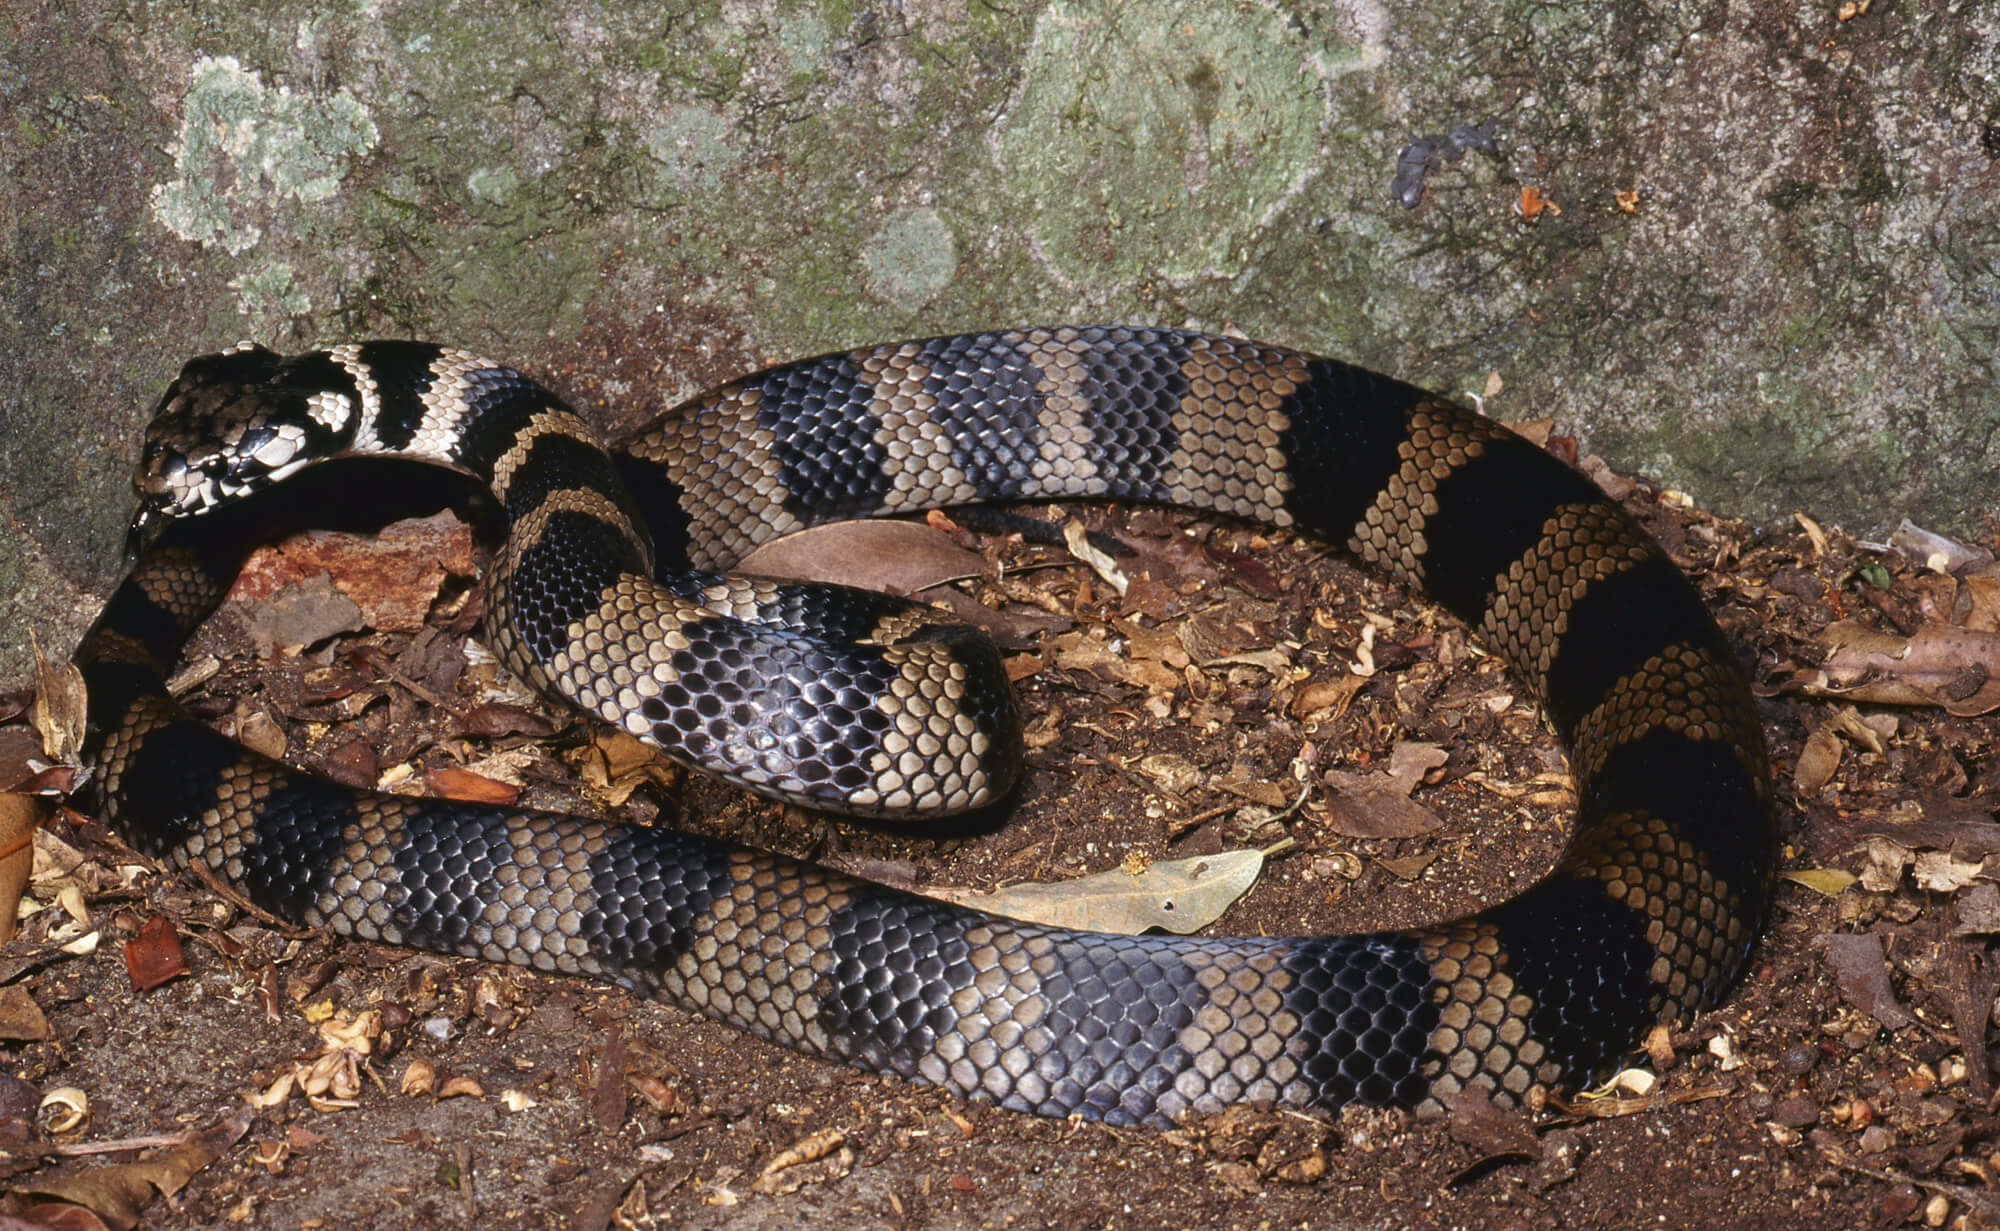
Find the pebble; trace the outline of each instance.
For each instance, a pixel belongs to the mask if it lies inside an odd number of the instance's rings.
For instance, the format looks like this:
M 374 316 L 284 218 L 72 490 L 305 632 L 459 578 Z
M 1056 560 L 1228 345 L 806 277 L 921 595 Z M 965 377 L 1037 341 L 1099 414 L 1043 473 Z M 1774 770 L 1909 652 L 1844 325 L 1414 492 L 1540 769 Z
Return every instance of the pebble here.
M 1803 1129 L 1816 1124 L 1819 1118 L 1819 1108 L 1815 1100 L 1803 1095 L 1780 1100 L 1771 1108 L 1770 1117 L 1774 1122 L 1796 1129 Z

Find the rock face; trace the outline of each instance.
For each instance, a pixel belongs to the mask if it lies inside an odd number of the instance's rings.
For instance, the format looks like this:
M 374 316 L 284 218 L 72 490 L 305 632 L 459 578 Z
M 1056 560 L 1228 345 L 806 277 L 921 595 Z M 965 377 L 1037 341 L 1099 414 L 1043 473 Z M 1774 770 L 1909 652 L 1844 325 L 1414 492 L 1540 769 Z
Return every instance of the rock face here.
M 545 374 L 609 423 L 632 422 L 699 388 L 769 361 L 893 337 L 1035 321 L 1108 319 L 1227 328 L 1364 362 L 1446 390 L 1489 391 L 1488 411 L 1509 418 L 1553 417 L 1619 466 L 1649 472 L 1723 511 L 1769 522 L 1799 509 L 1867 531 L 1910 517 L 1943 530 L 1980 530 L 2000 500 L 2000 111 L 2000 12 L 1989 6 L 1676 4 L 1298 3 L 973 4 L 960 0 L 803 4 L 729 0 L 710 4 L 253 6 L 29 4 L 0 35 L 0 215 L 11 230 L 0 347 L 1 676 L 19 678 L 26 626 L 66 650 L 115 573 L 139 428 L 182 357 L 247 337 L 292 348 L 359 335 L 428 336 L 479 348 Z

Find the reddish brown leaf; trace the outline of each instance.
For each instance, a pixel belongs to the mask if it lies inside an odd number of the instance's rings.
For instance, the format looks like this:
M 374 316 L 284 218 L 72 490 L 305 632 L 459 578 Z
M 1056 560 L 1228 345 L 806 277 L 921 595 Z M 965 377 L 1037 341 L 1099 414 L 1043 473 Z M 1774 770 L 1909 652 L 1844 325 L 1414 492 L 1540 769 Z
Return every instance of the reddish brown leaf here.
M 519 796 L 519 788 L 455 766 L 447 766 L 425 772 L 426 786 L 432 794 L 445 798 L 468 802 L 501 805 L 512 805 Z
M 761 575 L 848 585 L 909 595 L 943 582 L 982 575 L 985 565 L 980 556 L 959 547 L 946 535 L 926 525 L 898 521 L 866 520 L 833 523 L 800 531 L 762 545 L 738 564 L 740 571 Z
M 1234 581 L 1244 589 L 1259 598 L 1274 599 L 1280 594 L 1279 584 L 1263 559 L 1256 555 L 1235 550 L 1217 538 L 1211 538 L 1204 545 L 1206 553 L 1211 560 L 1227 569 Z
M 48 805 L 37 797 L 24 794 L 0 794 L 0 941 L 11 939 L 15 933 L 17 908 L 32 869 L 34 836 L 47 817 Z
M 357 737 L 342 744 L 325 757 L 324 768 L 329 777 L 342 784 L 367 789 L 375 786 L 380 772 L 379 760 L 370 741 Z
M 172 923 L 166 917 L 157 915 L 148 919 L 136 936 L 125 943 L 123 951 L 129 977 L 135 990 L 148 990 L 188 972 L 185 956 Z
M 462 725 L 465 732 L 491 738 L 513 735 L 524 735 L 537 738 L 546 737 L 554 733 L 556 727 L 544 717 L 523 707 L 499 702 L 488 702 L 475 707 L 466 714 Z

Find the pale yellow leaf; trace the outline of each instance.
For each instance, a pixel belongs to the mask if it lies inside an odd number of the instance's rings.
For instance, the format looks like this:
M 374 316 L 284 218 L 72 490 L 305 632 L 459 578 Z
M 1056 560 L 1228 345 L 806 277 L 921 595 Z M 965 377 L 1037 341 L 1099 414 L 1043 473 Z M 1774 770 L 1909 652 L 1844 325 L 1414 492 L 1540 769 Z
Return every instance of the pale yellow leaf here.
M 1120 869 L 1064 881 L 1020 883 L 989 894 L 966 890 L 930 889 L 932 896 L 1025 921 L 1084 930 L 1136 934 L 1155 928 L 1177 933 L 1190 933 L 1214 921 L 1251 886 L 1262 868 L 1264 852 L 1246 849 L 1150 864 L 1136 876 Z

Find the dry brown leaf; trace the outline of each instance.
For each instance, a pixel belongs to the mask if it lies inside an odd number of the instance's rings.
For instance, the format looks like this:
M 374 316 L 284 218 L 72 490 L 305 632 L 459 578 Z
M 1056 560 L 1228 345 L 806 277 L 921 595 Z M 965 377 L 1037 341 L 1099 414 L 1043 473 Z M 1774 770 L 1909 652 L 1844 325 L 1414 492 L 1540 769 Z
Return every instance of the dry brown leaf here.
M 1327 826 L 1345 837 L 1375 839 L 1413 837 L 1439 829 L 1441 822 L 1433 811 L 1408 798 L 1408 788 L 1386 773 L 1356 774 L 1330 770 L 1322 776 L 1328 791 L 1323 803 Z
M 191 1133 L 178 1144 L 164 1148 L 134 1162 L 93 1166 L 71 1174 L 24 1182 L 16 1190 L 54 1198 L 92 1211 L 120 1231 L 138 1225 L 143 1208 L 152 1201 L 155 1192 L 169 1196 L 179 1191 L 193 1175 L 216 1160 L 246 1134 L 256 1111 L 247 1105 L 206 1129 Z
M 1812 546 L 1814 558 L 1824 557 L 1828 553 L 1829 541 L 1825 531 L 1816 521 L 1801 512 L 1795 512 L 1794 519 L 1805 532 Z
M 836 1129 L 821 1129 L 777 1155 L 750 1186 L 752 1192 L 772 1196 L 790 1194 L 807 1185 L 843 1178 L 851 1172 L 857 1157 L 852 1147 L 845 1144 L 843 1135 Z
M 2000 631 L 2000 570 L 1989 565 L 1985 570 L 1963 576 L 1958 607 L 1960 617 L 1957 622 L 1963 627 L 1977 631 Z
M 1410 880 L 1420 875 L 1438 856 L 1434 853 L 1425 853 L 1406 857 L 1376 859 L 1377 863 L 1399 879 Z
M 1447 1096 L 1442 1100 L 1450 1113 L 1447 1128 L 1453 1138 L 1472 1149 L 1483 1159 L 1516 1156 L 1539 1157 L 1540 1148 L 1532 1126 L 1523 1112 L 1495 1107 L 1487 1090 L 1471 1087 L 1459 1093 Z
M 1125 596 L 1132 582 L 1117 560 L 1091 543 L 1082 524 L 1072 519 L 1064 522 L 1063 536 L 1066 547 L 1074 557 L 1088 566 L 1120 596 Z
M 0 1039 L 34 1041 L 50 1038 L 50 1029 L 46 1018 L 25 987 L 18 984 L 11 984 L 0 988 Z
M 1885 704 L 1939 706 L 1955 716 L 1975 716 L 2000 708 L 2000 634 L 1929 623 L 1907 638 L 1880 632 L 1852 620 L 1829 625 L 1820 638 L 1832 650 L 1818 671 L 1805 673 L 1801 683 L 1807 692 Z
M 1920 888 L 1934 892 L 1952 892 L 1972 884 L 1983 872 L 1983 863 L 1959 861 L 1944 851 L 1923 851 L 1916 854 L 1912 867 L 1913 880 Z
M 1283 784 L 1265 779 L 1255 779 L 1238 776 L 1233 776 L 1214 783 L 1218 789 L 1272 809 L 1286 809 L 1292 805 L 1296 788 L 1289 792 Z
M 1886 893 L 1894 890 L 1901 880 L 1903 872 L 1913 859 L 1911 852 L 1893 841 L 1879 836 L 1870 836 L 1865 843 L 1866 860 L 1858 879 L 1863 888 L 1871 893 Z
M 1856 825 L 1856 835 L 1871 839 L 1883 839 L 1906 851 L 1945 850 L 1961 861 L 1977 862 L 2000 852 L 2000 825 L 1988 820 L 1953 816 L 1947 806 L 1928 808 L 1924 819 L 1907 821 L 1879 818 L 1862 821 Z
M 1915 1021 L 1896 998 L 1890 983 L 1885 954 L 1880 936 L 1872 933 L 1834 934 L 1827 938 L 1828 960 L 1842 994 L 1852 1005 L 1892 1030 L 1912 1025 Z
M 1808 799 L 1816 798 L 1828 784 L 1837 770 L 1842 756 L 1842 743 L 1828 726 L 1820 725 L 1810 733 L 1796 763 L 1794 775 L 1795 785 L 1800 795 Z
M 804 529 L 764 544 L 738 563 L 738 571 L 762 576 L 839 584 L 907 595 L 944 583 L 984 574 L 983 558 L 956 545 L 948 535 L 923 523 L 873 519 L 838 522 Z
M 1368 682 L 1367 678 L 1359 675 L 1347 674 L 1331 680 L 1317 680 L 1306 684 L 1297 690 L 1288 708 L 1289 714 L 1294 718 L 1302 719 L 1319 716 L 1324 712 L 1328 719 L 1337 719 L 1345 713 L 1353 698 Z
M 934 887 L 926 891 L 932 896 L 1025 921 L 1092 931 L 1138 934 L 1154 928 L 1185 935 L 1213 922 L 1253 884 L 1266 858 L 1263 851 L 1246 849 L 1153 863 L 1135 876 L 1122 869 L 1056 882 L 1024 882 L 990 893 Z
M 1430 770 L 1440 767 L 1448 761 L 1448 755 L 1436 744 L 1405 740 L 1399 742 L 1392 748 L 1385 773 L 1406 796 L 1425 779 Z
M 621 731 L 607 728 L 593 728 L 588 744 L 578 751 L 578 768 L 586 783 L 603 794 L 612 806 L 621 806 L 638 787 L 650 781 L 663 788 L 670 788 L 678 777 L 679 769 L 654 748 Z
M 1206 775 L 1204 771 L 1185 757 L 1169 753 L 1143 755 L 1132 766 L 1152 781 L 1162 790 L 1172 795 L 1184 797 L 1201 785 Z
M 33 724 L 41 738 L 44 753 L 49 760 L 68 765 L 77 764 L 86 721 L 86 694 L 81 672 L 67 659 L 50 660 L 43 653 L 31 627 L 29 635 L 35 661 L 36 693 L 31 715 Z
M 1122 656 L 1112 651 L 1106 643 L 1102 629 L 1095 627 L 1061 635 L 1053 639 L 1055 665 L 1062 669 L 1087 671 L 1113 682 L 1126 682 L 1128 664 Z
M 512 805 L 519 796 L 519 788 L 461 767 L 446 765 L 425 772 L 426 787 L 432 794 L 443 798 L 465 802 L 506 806 Z
M 1833 731 L 1846 737 L 1875 755 L 1881 755 L 1886 749 L 1888 740 L 1894 737 L 1900 724 L 1893 713 L 1877 712 L 1864 716 L 1853 706 L 1841 706 L 1829 724 Z

